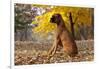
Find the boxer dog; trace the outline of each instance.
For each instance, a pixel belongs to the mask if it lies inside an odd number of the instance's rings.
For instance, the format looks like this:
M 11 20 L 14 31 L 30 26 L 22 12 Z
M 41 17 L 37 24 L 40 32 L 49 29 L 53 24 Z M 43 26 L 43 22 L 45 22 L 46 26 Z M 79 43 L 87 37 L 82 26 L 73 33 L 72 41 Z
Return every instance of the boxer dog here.
M 62 14 L 56 14 L 52 15 L 52 16 L 50 20 L 51 23 L 55 23 L 57 26 L 55 33 L 55 39 L 53 45 L 49 51 L 48 54 L 48 58 L 49 58 L 55 54 L 57 50 L 58 46 L 62 46 L 64 54 L 69 55 L 67 56 L 73 57 L 78 54 L 78 50 L 76 44 L 72 35 L 68 30 L 65 25 L 64 21 L 61 15 Z

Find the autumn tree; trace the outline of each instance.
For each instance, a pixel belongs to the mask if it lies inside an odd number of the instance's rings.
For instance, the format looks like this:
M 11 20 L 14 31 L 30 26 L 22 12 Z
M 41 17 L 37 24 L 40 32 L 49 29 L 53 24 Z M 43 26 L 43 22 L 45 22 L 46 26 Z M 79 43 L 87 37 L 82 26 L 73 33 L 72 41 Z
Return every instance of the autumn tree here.
M 92 15 L 91 14 L 91 9 L 93 8 L 88 8 L 78 7 L 74 7 L 60 6 L 45 6 L 47 5 L 40 6 L 38 5 L 37 7 L 42 8 L 47 8 L 45 9 L 49 8 L 49 10 L 44 12 L 44 13 L 39 16 L 36 16 L 35 20 L 37 21 L 38 25 L 39 26 L 34 29 L 32 29 L 36 32 L 37 32 L 41 33 L 46 34 L 50 32 L 55 31 L 53 30 L 57 27 L 55 26 L 57 25 L 50 23 L 50 18 L 51 18 L 53 14 L 57 13 L 61 14 L 64 21 L 67 29 L 71 32 L 73 36 L 77 39 L 76 35 L 77 36 L 82 35 L 80 34 L 77 35 L 78 32 L 81 32 L 79 31 L 81 26 L 79 26 L 83 24 L 81 23 L 85 24 L 86 27 L 91 27 L 91 23 L 94 21 L 90 21 L 93 19 L 91 19 Z M 90 30 L 85 30 L 88 31 Z M 89 35 L 84 35 L 87 36 Z M 36 5 L 34 6 L 36 7 Z

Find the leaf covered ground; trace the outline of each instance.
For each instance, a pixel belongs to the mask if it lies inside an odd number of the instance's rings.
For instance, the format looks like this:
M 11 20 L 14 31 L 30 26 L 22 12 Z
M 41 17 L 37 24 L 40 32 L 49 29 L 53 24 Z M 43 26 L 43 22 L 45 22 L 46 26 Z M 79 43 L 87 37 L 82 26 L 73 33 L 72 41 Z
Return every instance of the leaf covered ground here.
M 92 40 L 83 40 L 79 41 L 76 41 L 76 42 L 78 49 L 79 52 L 77 53 L 79 54 L 74 57 L 69 57 L 63 56 L 65 55 L 61 52 L 63 51 L 57 51 L 55 55 L 49 60 L 47 62 L 47 53 L 50 48 L 52 45 L 52 43 L 46 43 L 48 42 L 43 43 L 39 42 L 38 44 L 38 42 L 26 41 L 16 41 L 15 44 L 15 57 L 14 62 L 15 60 L 15 65 L 25 65 L 38 64 L 42 64 L 55 63 L 59 63 L 74 62 L 88 61 L 92 61 L 94 58 L 94 41 Z

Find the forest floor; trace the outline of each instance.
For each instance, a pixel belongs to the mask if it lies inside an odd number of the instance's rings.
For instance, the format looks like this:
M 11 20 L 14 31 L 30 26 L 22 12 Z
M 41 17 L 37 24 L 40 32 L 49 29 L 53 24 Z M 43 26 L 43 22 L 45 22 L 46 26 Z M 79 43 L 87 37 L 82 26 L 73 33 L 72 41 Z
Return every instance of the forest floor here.
M 23 41 L 25 42 L 20 41 L 16 41 L 15 44 L 15 60 L 14 58 L 15 65 L 26 65 L 37 64 L 41 64 L 56 63 L 61 63 L 72 62 L 76 62 L 89 61 L 93 61 L 94 57 L 94 41 L 92 40 L 84 40 L 80 41 L 76 41 L 76 42 L 78 49 L 79 52 L 77 53 L 79 54 L 74 57 L 65 57 L 63 53 L 61 51 L 57 51 L 55 55 L 47 62 L 47 56 L 46 56 L 48 51 L 52 45 L 52 43 L 47 43 L 45 42 L 46 43 L 42 43 L 27 41 Z

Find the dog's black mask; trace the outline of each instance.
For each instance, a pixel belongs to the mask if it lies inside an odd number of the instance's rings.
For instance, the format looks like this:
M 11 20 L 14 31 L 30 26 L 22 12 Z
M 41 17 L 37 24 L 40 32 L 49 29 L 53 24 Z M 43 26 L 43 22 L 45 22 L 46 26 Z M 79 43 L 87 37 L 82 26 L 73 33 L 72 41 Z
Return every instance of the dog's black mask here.
M 55 14 L 51 17 L 50 22 L 52 23 L 56 23 L 56 24 L 60 23 L 61 19 L 61 15 L 59 14 Z

